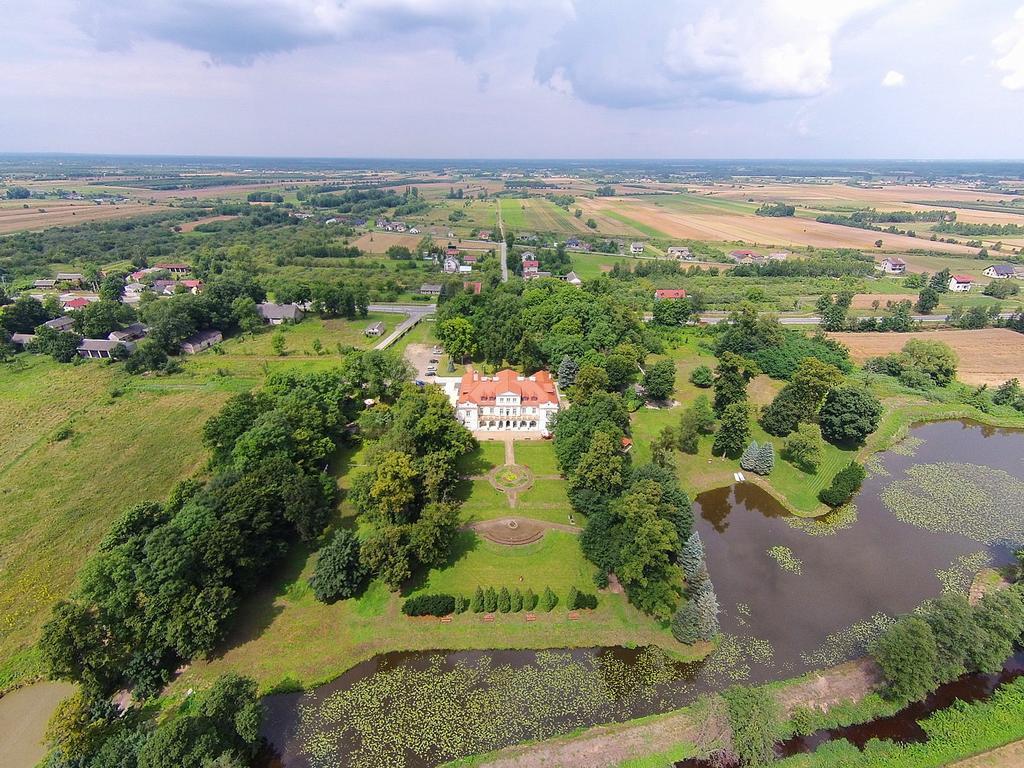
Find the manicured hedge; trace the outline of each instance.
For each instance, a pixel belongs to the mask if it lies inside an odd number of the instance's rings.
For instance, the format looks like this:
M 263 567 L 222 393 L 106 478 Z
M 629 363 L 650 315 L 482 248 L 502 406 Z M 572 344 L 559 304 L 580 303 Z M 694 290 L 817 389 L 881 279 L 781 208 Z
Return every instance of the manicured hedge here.
M 456 598 L 448 594 L 424 594 L 408 598 L 402 605 L 402 612 L 409 616 L 446 616 L 455 612 L 456 608 Z

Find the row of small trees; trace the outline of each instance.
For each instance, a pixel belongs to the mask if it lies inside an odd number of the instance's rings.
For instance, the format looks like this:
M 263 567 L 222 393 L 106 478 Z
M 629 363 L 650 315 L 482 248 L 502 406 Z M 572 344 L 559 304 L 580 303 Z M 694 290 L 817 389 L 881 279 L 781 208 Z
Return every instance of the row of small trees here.
M 681 643 L 690 644 L 700 641 L 710 641 L 719 631 L 719 603 L 707 569 L 703 544 L 698 532 L 693 531 L 681 550 L 678 560 L 678 564 L 686 584 L 683 599 L 671 622 L 671 630 L 675 638 Z

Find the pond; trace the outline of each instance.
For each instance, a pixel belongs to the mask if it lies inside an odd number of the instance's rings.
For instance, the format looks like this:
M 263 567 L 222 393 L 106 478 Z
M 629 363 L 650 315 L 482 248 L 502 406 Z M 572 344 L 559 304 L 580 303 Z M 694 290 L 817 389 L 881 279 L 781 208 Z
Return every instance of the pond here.
M 755 485 L 744 483 L 699 495 L 694 508 L 721 608 L 723 642 L 717 652 L 700 664 L 676 664 L 654 649 L 601 648 L 546 651 L 446 651 L 384 654 L 356 667 L 334 681 L 309 692 L 268 696 L 265 734 L 278 751 L 277 763 L 288 768 L 396 765 L 425 766 L 531 739 L 541 739 L 598 723 L 632 718 L 682 706 L 704 691 L 720 689 L 734 681 L 759 682 L 787 677 L 854 657 L 895 616 L 948 589 L 965 591 L 981 566 L 1008 561 L 1013 542 L 1024 542 L 1024 432 L 986 428 L 969 422 L 943 422 L 914 427 L 907 442 L 872 462 L 872 472 L 856 500 L 856 512 L 834 516 L 827 525 L 790 517 L 772 497 Z

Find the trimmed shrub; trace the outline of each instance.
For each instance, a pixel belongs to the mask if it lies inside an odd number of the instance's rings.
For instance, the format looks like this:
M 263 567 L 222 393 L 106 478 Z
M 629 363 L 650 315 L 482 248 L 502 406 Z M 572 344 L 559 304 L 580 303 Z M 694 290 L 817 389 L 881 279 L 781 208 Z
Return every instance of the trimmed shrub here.
M 471 603 L 471 610 L 475 613 L 483 613 L 485 605 L 483 589 L 478 586 L 475 591 Z
M 700 365 L 691 372 L 689 379 L 691 383 L 700 388 L 709 388 L 712 386 L 714 379 L 711 369 L 705 365 Z
M 549 612 L 554 609 L 558 602 L 558 598 L 549 587 L 546 587 L 542 595 L 539 604 L 542 611 Z
M 455 608 L 454 612 L 457 614 L 462 614 L 468 610 L 470 602 L 469 598 L 462 596 L 456 596 L 455 601 Z
M 446 616 L 455 612 L 456 604 L 456 598 L 448 594 L 425 594 L 411 597 L 404 601 L 401 611 L 408 616 Z
M 566 606 L 567 610 L 572 610 L 576 608 L 576 604 L 579 598 L 579 593 L 576 587 L 572 585 L 568 592 L 566 600 Z
M 538 596 L 529 587 L 523 597 L 523 606 L 525 610 L 532 611 L 537 607 L 538 601 Z
M 498 597 L 496 592 L 493 587 L 488 587 L 484 594 L 484 608 L 486 612 L 491 613 L 495 612 L 498 607 Z
M 833 479 L 830 487 L 823 489 L 819 492 L 819 500 L 833 508 L 841 506 L 850 501 L 860 488 L 866 474 L 864 467 L 852 460 L 849 465 L 840 471 Z
M 497 603 L 497 608 L 500 613 L 509 613 L 511 609 L 511 597 L 507 587 L 502 587 L 498 594 Z
M 511 612 L 517 613 L 523 610 L 523 595 L 519 588 L 516 588 L 511 594 Z

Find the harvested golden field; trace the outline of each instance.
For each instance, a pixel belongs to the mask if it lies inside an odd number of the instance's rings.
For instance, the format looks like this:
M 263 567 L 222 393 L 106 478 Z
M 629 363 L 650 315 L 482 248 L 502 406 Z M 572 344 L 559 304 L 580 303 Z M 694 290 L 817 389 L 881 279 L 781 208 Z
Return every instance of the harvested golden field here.
M 789 217 L 781 218 L 760 217 L 735 213 L 689 213 L 677 212 L 649 201 L 635 199 L 605 198 L 593 200 L 595 210 L 621 214 L 643 226 L 651 228 L 671 237 L 729 242 L 741 242 L 757 247 L 779 246 L 786 247 L 805 245 L 827 248 L 844 247 L 875 250 L 874 242 L 880 239 L 884 242 L 881 250 L 903 252 L 911 249 L 924 249 L 974 255 L 976 250 L 962 245 L 935 242 L 909 237 L 822 223 L 810 219 Z
M 897 352 L 912 338 L 940 341 L 950 346 L 959 357 L 957 379 L 972 385 L 998 385 L 1011 378 L 1024 378 L 1024 335 L 1008 329 L 975 330 L 942 330 L 907 333 L 833 333 L 828 335 L 849 347 L 852 358 L 859 364 L 870 358 Z
M 98 205 L 88 202 L 56 201 L 45 201 L 44 205 L 35 205 L 29 208 L 8 208 L 0 209 L 0 234 L 7 234 L 20 231 L 37 230 L 60 226 L 72 226 L 91 221 L 106 221 L 157 213 L 167 209 L 163 207 L 145 204 L 129 203 L 118 205 Z
M 888 302 L 897 303 L 901 301 L 908 300 L 912 302 L 916 302 L 918 298 L 918 294 L 892 294 L 870 293 L 868 294 L 858 294 L 854 296 L 851 304 L 851 308 L 856 309 L 869 309 L 873 307 L 873 302 L 878 301 L 880 307 L 885 307 Z
M 201 225 L 213 222 L 233 220 L 239 218 L 237 215 L 217 215 L 198 219 L 194 221 L 186 222 L 181 224 L 177 227 L 177 231 L 184 232 L 191 232 Z
M 750 198 L 757 200 L 767 199 L 801 203 L 815 203 L 841 201 L 851 205 L 880 207 L 884 204 L 941 200 L 968 202 L 982 201 L 992 203 L 1010 199 L 1011 196 L 954 186 L 930 185 L 888 185 L 877 187 L 860 187 L 839 183 L 781 184 L 726 184 L 690 186 L 692 190 L 699 192 L 712 192 L 714 196 L 742 200 Z

